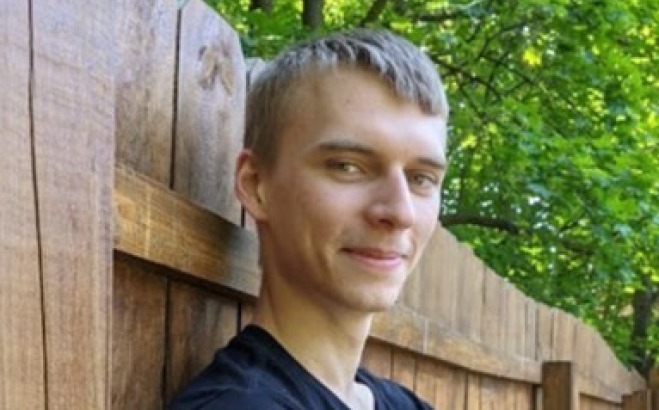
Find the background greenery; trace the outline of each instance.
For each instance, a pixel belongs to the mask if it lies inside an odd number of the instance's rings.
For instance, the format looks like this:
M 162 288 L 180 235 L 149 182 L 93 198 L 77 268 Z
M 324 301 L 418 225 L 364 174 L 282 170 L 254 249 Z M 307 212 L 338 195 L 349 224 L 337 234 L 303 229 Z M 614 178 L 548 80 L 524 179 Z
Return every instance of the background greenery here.
M 450 136 L 450 170 L 445 186 L 441 222 L 461 240 L 469 243 L 490 266 L 537 300 L 567 310 L 597 328 L 612 346 L 620 358 L 645 374 L 659 356 L 659 312 L 656 307 L 659 288 L 659 0 L 485 0 L 481 1 L 371 0 L 249 0 L 233 1 L 207 0 L 240 33 L 246 55 L 270 58 L 288 44 L 317 33 L 361 26 L 386 27 L 419 45 L 433 58 L 445 83 L 452 108 Z

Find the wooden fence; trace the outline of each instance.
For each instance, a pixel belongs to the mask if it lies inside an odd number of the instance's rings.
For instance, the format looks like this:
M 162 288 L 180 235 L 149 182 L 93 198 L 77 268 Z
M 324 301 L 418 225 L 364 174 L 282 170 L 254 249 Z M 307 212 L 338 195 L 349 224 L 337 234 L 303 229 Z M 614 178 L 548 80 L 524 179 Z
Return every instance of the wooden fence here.
M 232 193 L 233 158 L 241 147 L 247 70 L 236 33 L 200 1 L 192 0 L 179 10 L 172 0 L 123 0 L 111 4 L 102 1 L 0 0 L 0 148 L 0 261 L 0 409 L 158 409 L 210 360 L 213 353 L 249 321 L 260 278 L 257 263 L 257 240 Z M 488 269 L 470 250 L 440 228 L 395 308 L 377 318 L 362 362 L 374 371 L 408 386 L 439 409 L 474 410 L 495 409 L 512 410 L 659 409 L 656 385 L 623 368 L 597 333 L 569 315 L 533 301 Z

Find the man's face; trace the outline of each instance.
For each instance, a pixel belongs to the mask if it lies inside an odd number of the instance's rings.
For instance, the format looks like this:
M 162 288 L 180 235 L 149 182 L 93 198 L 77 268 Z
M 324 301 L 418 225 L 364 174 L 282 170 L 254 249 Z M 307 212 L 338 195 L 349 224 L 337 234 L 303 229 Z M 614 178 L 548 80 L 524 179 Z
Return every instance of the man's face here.
M 265 275 L 287 288 L 295 297 L 333 309 L 370 312 L 386 309 L 394 303 L 408 274 L 416 264 L 435 227 L 439 211 L 441 182 L 444 174 L 445 156 L 445 122 L 441 117 L 424 114 L 417 106 L 400 100 L 375 75 L 356 69 L 341 69 L 314 79 L 307 79 L 289 110 L 287 125 L 282 131 L 274 169 L 260 172 L 259 191 L 263 211 L 257 217 Z

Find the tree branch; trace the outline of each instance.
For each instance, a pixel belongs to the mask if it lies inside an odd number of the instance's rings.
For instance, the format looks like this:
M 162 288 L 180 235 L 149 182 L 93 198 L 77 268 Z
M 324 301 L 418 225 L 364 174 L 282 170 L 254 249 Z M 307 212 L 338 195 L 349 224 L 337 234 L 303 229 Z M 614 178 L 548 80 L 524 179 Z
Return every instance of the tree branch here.
M 496 229 L 517 235 L 522 232 L 522 228 L 510 221 L 504 219 L 493 217 L 488 217 L 479 215 L 457 214 L 452 214 L 450 215 L 444 215 L 440 216 L 440 221 L 443 226 L 446 227 L 458 225 L 474 225 L 482 227 Z
M 367 13 L 364 17 L 359 24 L 359 26 L 363 27 L 370 23 L 377 21 L 377 20 L 383 11 L 388 0 L 375 0 L 372 4 Z

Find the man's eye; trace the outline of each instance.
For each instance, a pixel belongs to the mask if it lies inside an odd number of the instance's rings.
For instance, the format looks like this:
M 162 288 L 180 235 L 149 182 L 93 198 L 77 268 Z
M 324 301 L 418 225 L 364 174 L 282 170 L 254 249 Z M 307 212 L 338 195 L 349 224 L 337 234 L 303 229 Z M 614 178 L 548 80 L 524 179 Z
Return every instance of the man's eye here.
M 435 187 L 438 185 L 437 180 L 434 176 L 423 173 L 416 173 L 409 176 L 409 180 L 412 185 L 418 188 L 425 189 L 430 189 Z
M 351 162 L 347 161 L 328 161 L 328 168 L 334 170 L 339 171 L 346 174 L 357 174 L 361 172 L 360 168 L 355 164 Z

